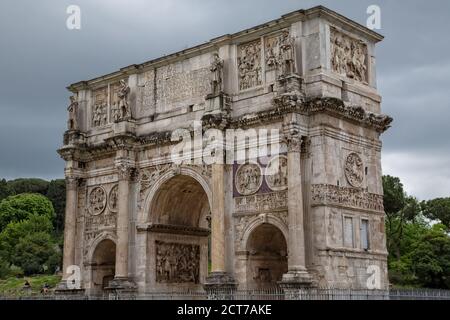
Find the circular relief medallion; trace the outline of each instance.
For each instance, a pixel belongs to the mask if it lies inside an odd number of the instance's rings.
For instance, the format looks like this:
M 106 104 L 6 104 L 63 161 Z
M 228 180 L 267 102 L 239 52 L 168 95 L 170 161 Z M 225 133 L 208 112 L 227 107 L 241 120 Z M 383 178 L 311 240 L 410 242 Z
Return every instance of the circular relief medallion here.
M 262 185 L 262 176 L 261 169 L 259 165 L 255 163 L 245 164 L 240 166 L 237 171 L 235 177 L 235 183 L 237 191 L 242 195 L 250 195 L 256 193 Z
M 347 157 L 345 164 L 345 175 L 350 185 L 354 187 L 361 187 L 364 177 L 364 173 L 363 162 L 361 158 L 358 154 L 354 153 L 350 153 Z
M 267 184 L 269 188 L 275 191 L 285 190 L 287 187 L 287 157 L 282 155 L 276 156 L 271 159 L 268 164 L 265 170 L 265 177 Z
M 92 215 L 97 215 L 101 214 L 104 210 L 106 206 L 106 194 L 105 190 L 101 187 L 94 187 L 96 188 L 92 189 L 89 195 L 89 210 Z
M 110 211 L 113 212 L 117 212 L 118 208 L 118 185 L 114 185 L 110 191 L 108 199 L 109 199 L 108 203 Z

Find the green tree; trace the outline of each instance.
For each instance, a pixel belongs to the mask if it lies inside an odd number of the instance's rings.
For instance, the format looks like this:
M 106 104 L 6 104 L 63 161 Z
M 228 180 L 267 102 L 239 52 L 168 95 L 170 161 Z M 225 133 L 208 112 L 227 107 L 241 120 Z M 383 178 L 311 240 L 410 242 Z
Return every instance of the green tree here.
M 413 245 L 411 252 L 407 254 L 407 256 L 411 262 L 411 269 L 416 278 L 417 283 L 421 286 L 431 288 L 441 288 L 450 289 L 450 238 L 446 232 L 446 225 L 438 224 L 427 230 Z
M 428 218 L 432 220 L 438 220 L 450 230 L 450 198 L 438 198 L 428 201 L 423 201 L 421 204 L 424 215 Z
M 55 232 L 57 236 L 62 235 L 64 227 L 65 210 L 66 196 L 66 185 L 64 179 L 57 179 L 50 182 L 46 196 L 52 202 L 55 212 L 55 218 L 54 222 Z
M 386 223 L 387 243 L 388 251 L 391 256 L 394 255 L 397 260 L 401 258 L 401 249 L 400 245 L 403 238 L 405 225 L 409 222 L 415 221 L 420 215 L 421 210 L 420 205 L 416 198 L 408 196 L 404 190 L 403 185 L 398 177 L 387 176 L 383 176 L 384 200 L 384 204 L 386 215 Z
M 54 272 L 56 266 L 60 261 L 60 251 L 55 241 L 51 235 L 53 228 L 51 221 L 47 216 L 34 214 L 28 217 L 28 219 L 16 222 L 9 223 L 5 229 L 0 234 L 0 259 L 16 266 L 23 270 L 26 275 L 45 272 Z
M 0 202 L 0 232 L 11 222 L 20 221 L 26 219 L 31 215 L 42 215 L 47 217 L 50 221 L 54 221 L 55 215 L 54 210 L 51 202 L 46 197 L 39 194 L 21 194 L 19 195 L 11 196 L 5 199 Z
M 59 265 L 60 255 L 58 251 L 57 246 L 49 234 L 45 232 L 38 232 L 29 234 L 24 237 L 19 239 L 18 243 L 14 246 L 14 254 L 12 257 L 11 262 L 15 265 L 20 267 L 24 271 L 25 275 L 29 275 L 47 273 L 54 273 L 57 265 Z
M 12 191 L 10 187 L 5 179 L 1 179 L 0 182 L 0 201 L 9 196 L 12 195 Z
M 22 178 L 13 180 L 7 182 L 12 192 L 17 195 L 24 193 L 36 193 L 44 195 L 47 193 L 49 182 L 42 179 L 30 178 Z

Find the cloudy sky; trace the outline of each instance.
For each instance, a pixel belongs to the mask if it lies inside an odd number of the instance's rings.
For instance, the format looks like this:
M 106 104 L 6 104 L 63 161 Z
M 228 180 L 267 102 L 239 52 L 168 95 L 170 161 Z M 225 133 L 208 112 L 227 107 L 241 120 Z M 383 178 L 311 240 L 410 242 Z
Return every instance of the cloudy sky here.
M 62 177 L 64 164 L 55 151 L 60 145 L 66 124 L 66 110 L 69 94 L 65 88 L 68 84 L 114 71 L 121 67 L 142 62 L 198 44 L 223 34 L 235 32 L 274 19 L 288 12 L 321 4 L 363 24 L 367 20 L 366 8 L 372 4 L 380 5 L 382 15 L 382 33 L 387 38 L 377 47 L 378 84 L 383 100 L 383 111 L 395 118 L 394 126 L 383 137 L 384 148 L 383 159 L 384 173 L 401 177 L 409 193 L 421 199 L 450 196 L 450 104 L 448 94 L 450 87 L 450 43 L 448 35 L 450 28 L 450 4 L 448 0 L 415 1 L 407 0 L 335 0 L 329 1 L 273 0 L 75 0 L 0 0 L 0 178 L 39 177 L 48 179 Z M 66 8 L 73 3 L 81 8 L 81 30 L 67 30 L 66 25 Z

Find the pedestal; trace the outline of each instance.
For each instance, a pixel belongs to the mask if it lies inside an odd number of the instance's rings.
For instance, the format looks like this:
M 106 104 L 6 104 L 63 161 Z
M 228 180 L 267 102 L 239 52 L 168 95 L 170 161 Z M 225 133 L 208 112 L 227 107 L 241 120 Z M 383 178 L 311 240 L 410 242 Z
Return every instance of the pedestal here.
M 204 286 L 205 291 L 206 291 L 208 296 L 208 300 L 232 300 L 237 287 L 237 283 L 235 282 L 234 278 L 229 275 L 228 273 L 224 272 L 212 272 L 206 279 Z
M 107 294 L 109 294 L 110 298 L 121 299 L 119 300 L 135 299 L 137 292 L 137 287 L 134 282 L 127 278 L 115 278 L 109 282 L 108 286 L 104 289 Z

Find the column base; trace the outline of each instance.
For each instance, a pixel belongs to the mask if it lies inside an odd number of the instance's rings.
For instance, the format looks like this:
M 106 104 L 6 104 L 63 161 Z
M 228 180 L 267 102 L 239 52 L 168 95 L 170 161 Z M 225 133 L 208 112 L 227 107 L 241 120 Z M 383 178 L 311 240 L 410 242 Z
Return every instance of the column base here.
M 108 287 L 105 288 L 105 290 L 109 290 L 113 291 L 115 290 L 124 291 L 128 291 L 133 292 L 137 290 L 137 287 L 135 283 L 128 278 L 126 277 L 118 277 L 116 278 L 115 278 L 109 282 Z
M 236 289 L 237 288 L 237 284 L 232 276 L 225 272 L 212 272 L 206 279 L 204 286 L 204 290 L 207 292 L 209 300 L 232 300 Z
M 282 287 L 291 286 L 299 288 L 312 287 L 314 283 L 314 280 L 312 276 L 305 270 L 293 270 L 283 275 L 282 279 L 279 283 Z
M 81 288 L 73 288 L 73 285 L 71 284 L 66 280 L 61 280 L 59 284 L 56 286 L 55 290 L 55 294 L 57 295 L 64 296 L 68 297 L 68 298 L 77 296 L 81 296 L 85 294 L 85 289 Z
M 277 284 L 283 289 L 285 296 L 285 300 L 301 300 L 301 297 L 305 294 L 302 289 L 307 289 L 315 287 L 316 283 L 313 277 L 306 271 L 290 271 L 282 276 L 282 280 Z

